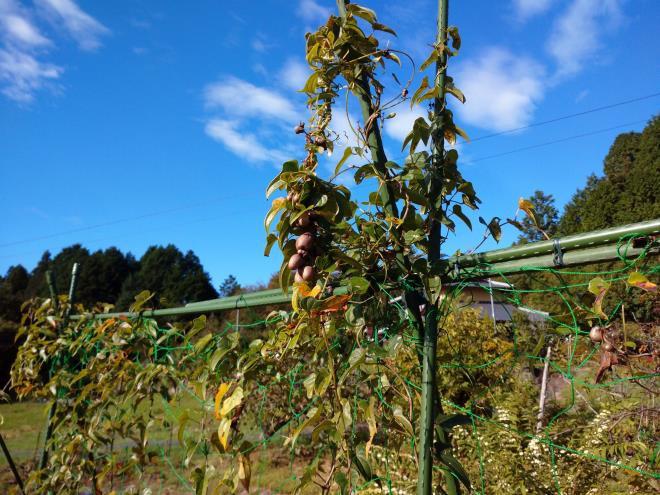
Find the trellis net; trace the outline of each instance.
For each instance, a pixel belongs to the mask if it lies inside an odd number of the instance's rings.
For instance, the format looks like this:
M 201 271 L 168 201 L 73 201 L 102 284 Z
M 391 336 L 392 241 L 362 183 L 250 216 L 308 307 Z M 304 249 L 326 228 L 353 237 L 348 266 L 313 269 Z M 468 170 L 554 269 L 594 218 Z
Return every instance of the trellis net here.
M 400 288 L 382 288 L 391 310 L 355 334 L 340 326 L 329 333 L 326 341 L 341 358 L 332 364 L 351 395 L 340 412 L 345 440 L 356 450 L 342 473 L 328 461 L 334 454 L 326 439 L 334 426 L 313 416 L 326 396 L 321 392 L 327 371 L 312 358 L 314 338 L 307 347 L 289 341 L 290 308 L 242 308 L 239 312 L 185 323 L 144 318 L 81 319 L 64 324 L 62 305 L 58 313 L 50 300 L 28 307 L 23 331 L 24 342 L 11 375 L 18 395 L 45 398 L 52 402 L 50 439 L 43 470 L 35 462 L 22 466 L 30 493 L 295 493 L 339 492 L 347 486 L 356 493 L 414 494 L 417 476 L 415 437 L 419 415 L 420 373 L 415 351 L 419 342 L 402 296 L 408 288 L 403 280 Z M 436 421 L 454 421 L 450 450 L 464 468 L 458 470 L 463 492 L 490 494 L 656 493 L 659 487 L 658 382 L 658 302 L 655 283 L 660 267 L 650 245 L 637 258 L 576 269 L 525 267 L 518 275 L 495 274 L 496 266 L 478 266 L 468 279 L 446 284 L 439 328 L 437 380 L 444 412 Z M 387 422 L 375 424 L 379 411 L 390 411 Z M 443 464 L 435 463 L 437 485 L 441 486 Z M 143 294 L 134 309 L 149 303 Z M 4 476 L 10 490 L 19 490 Z

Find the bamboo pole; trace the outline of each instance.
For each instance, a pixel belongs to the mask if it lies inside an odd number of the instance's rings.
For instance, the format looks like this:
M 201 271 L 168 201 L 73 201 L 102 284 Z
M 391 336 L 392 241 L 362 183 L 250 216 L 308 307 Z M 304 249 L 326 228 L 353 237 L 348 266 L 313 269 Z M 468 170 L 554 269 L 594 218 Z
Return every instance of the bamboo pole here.
M 551 346 L 548 346 L 545 358 L 544 368 L 543 370 L 539 403 L 539 412 L 537 417 L 536 432 L 538 435 L 543 428 L 543 420 L 545 412 L 545 404 L 547 383 L 548 377 L 549 365 L 551 357 Z
M 418 450 L 418 472 L 417 495 L 431 495 L 433 490 L 433 446 L 435 415 L 441 408 L 440 398 L 436 388 L 436 362 L 439 298 L 428 302 L 423 339 L 422 382 L 421 411 Z M 439 92 L 434 101 L 434 117 L 432 139 L 432 164 L 428 176 L 431 183 L 429 201 L 430 205 L 436 205 L 438 197 L 441 193 L 444 174 L 444 142 L 445 82 L 447 59 L 447 53 L 443 51 L 437 61 L 435 69 L 435 86 Z M 429 214 L 429 242 L 428 265 L 432 266 L 441 258 L 441 225 L 436 219 L 432 210 Z M 447 39 L 448 15 L 448 0 L 438 0 L 438 11 L 436 45 L 446 44 Z M 445 477 L 447 484 L 447 494 L 452 495 L 458 494 L 458 488 L 452 475 L 448 472 Z M 442 437 L 443 445 L 448 442 Z M 444 437 L 444 430 L 439 434 Z

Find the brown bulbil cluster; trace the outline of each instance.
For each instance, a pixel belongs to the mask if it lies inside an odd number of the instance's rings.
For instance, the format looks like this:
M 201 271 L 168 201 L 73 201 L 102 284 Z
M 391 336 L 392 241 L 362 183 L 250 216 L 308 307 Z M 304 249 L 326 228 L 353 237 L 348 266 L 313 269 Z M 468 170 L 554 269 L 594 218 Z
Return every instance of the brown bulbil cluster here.
M 608 352 L 611 352 L 616 349 L 611 341 L 611 336 L 605 331 L 608 329 L 604 329 L 598 326 L 595 326 L 591 328 L 589 336 L 593 343 L 597 343 L 602 342 L 602 349 Z
M 315 226 L 313 219 L 309 212 L 305 212 L 300 216 L 296 222 L 297 226 L 305 231 L 296 239 L 295 245 L 296 251 L 290 258 L 288 264 L 288 268 L 296 273 L 294 279 L 297 283 L 304 282 L 311 282 L 315 277 L 314 260 L 317 249 L 316 245 Z M 291 193 L 289 199 L 293 201 L 293 197 L 298 195 L 295 193 Z

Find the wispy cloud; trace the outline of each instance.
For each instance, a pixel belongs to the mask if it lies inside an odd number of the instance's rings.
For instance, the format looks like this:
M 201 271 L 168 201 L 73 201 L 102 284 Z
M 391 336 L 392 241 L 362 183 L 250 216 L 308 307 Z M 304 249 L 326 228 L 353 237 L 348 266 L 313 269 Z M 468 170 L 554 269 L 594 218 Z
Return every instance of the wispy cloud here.
M 510 52 L 502 48 L 488 48 L 478 57 L 458 65 L 455 79 L 457 86 L 461 88 L 467 99 L 466 104 L 458 106 L 457 111 L 463 120 L 475 126 L 496 131 L 504 130 L 529 124 L 538 101 L 542 99 L 544 92 L 543 76 L 545 71 L 542 66 L 532 59 L 521 56 L 515 56 Z
M 228 77 L 208 85 L 204 91 L 204 102 L 207 109 L 221 109 L 231 116 L 267 118 L 288 122 L 293 126 L 299 119 L 299 115 L 294 109 L 293 103 L 277 92 L 269 89 L 257 86 L 251 83 L 235 77 Z
M 63 69 L 55 65 L 41 62 L 28 53 L 13 49 L 0 49 L 0 80 L 4 82 L 2 93 L 7 97 L 19 103 L 29 103 L 33 101 L 35 92 L 60 77 Z
M 299 90 L 303 88 L 311 73 L 309 67 L 294 58 L 289 58 L 285 63 L 279 73 L 278 78 L 280 81 L 286 88 L 294 90 Z
M 547 43 L 547 50 L 554 59 L 557 65 L 555 78 L 559 79 L 576 74 L 582 69 L 584 64 L 596 53 L 601 46 L 603 34 L 619 25 L 623 19 L 621 8 L 622 0 L 574 0 L 569 6 L 557 19 Z
M 302 116 L 295 110 L 293 102 L 275 90 L 259 86 L 230 75 L 204 87 L 203 96 L 205 108 L 214 114 L 205 124 L 205 133 L 216 141 L 221 143 L 231 152 L 247 162 L 269 162 L 280 164 L 289 154 L 291 141 L 282 136 L 293 136 L 293 128 Z
M 550 8 L 554 0 L 513 0 L 512 5 L 516 18 L 520 21 L 525 21 L 532 17 L 536 16 L 545 12 Z
M 206 134 L 215 140 L 221 143 L 233 153 L 243 159 L 250 162 L 258 162 L 271 161 L 275 163 L 280 163 L 286 160 L 286 156 L 282 151 L 264 146 L 261 141 L 256 135 L 249 132 L 243 132 L 239 131 L 239 122 L 217 118 L 208 121 L 205 127 Z
M 40 18 L 35 11 L 24 6 L 15 0 L 0 0 L 0 91 L 4 96 L 21 104 L 28 104 L 34 101 L 36 93 L 43 88 L 58 89 L 57 81 L 64 72 L 64 68 L 44 60 L 51 49 L 55 47 L 55 43 L 47 36 L 37 22 Z M 40 13 L 46 14 L 46 18 L 58 26 L 64 25 L 67 31 L 83 49 L 90 50 L 100 46 L 97 37 L 108 32 L 106 28 L 84 12 L 72 0 L 37 0 L 36 6 Z
M 314 0 L 299 0 L 297 9 L 296 10 L 296 14 L 306 22 L 322 22 L 326 20 L 331 13 L 331 10 L 327 7 L 323 6 L 318 2 Z
M 48 15 L 52 17 L 52 22 L 63 25 L 63 26 L 69 34 L 78 44 L 81 49 L 87 51 L 93 51 L 97 49 L 101 46 L 100 38 L 110 32 L 105 26 L 79 8 L 77 4 L 71 0 L 37 0 L 37 5 Z
M 11 40 L 16 43 L 31 47 L 40 47 L 50 45 L 51 41 L 41 33 L 31 21 L 27 18 L 26 14 L 19 11 L 17 7 L 12 13 L 11 3 L 5 0 L 0 3 L 0 21 L 6 38 Z

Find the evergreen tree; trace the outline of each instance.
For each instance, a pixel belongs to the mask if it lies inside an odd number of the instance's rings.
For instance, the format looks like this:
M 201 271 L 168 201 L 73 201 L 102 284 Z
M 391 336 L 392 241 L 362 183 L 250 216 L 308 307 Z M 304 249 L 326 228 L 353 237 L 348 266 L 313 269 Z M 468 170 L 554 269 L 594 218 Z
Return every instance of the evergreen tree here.
M 190 302 L 215 298 L 218 294 L 211 284 L 209 275 L 204 271 L 199 259 L 191 250 L 184 254 L 172 244 L 165 247 L 159 246 L 150 246 L 139 261 L 139 269 L 125 280 L 117 304 L 118 308 L 125 309 L 133 302 L 135 295 L 144 290 L 148 290 L 156 294 L 155 303 L 166 307 L 181 305 Z
M 220 297 L 226 297 L 234 295 L 238 293 L 241 288 L 240 284 L 238 284 L 237 279 L 231 274 L 219 285 L 219 293 Z
M 604 177 L 590 176 L 584 189 L 578 190 L 566 207 L 559 226 L 560 234 L 566 235 L 611 227 L 660 217 L 660 135 L 660 115 L 653 117 L 641 133 L 624 133 L 616 138 L 604 160 Z
M 553 237 L 557 232 L 559 217 L 554 198 L 551 194 L 546 195 L 543 191 L 537 190 L 528 200 L 533 204 L 538 226 L 526 215 L 520 222 L 523 229 L 518 239 L 517 244 L 524 244 L 544 240 L 543 231 L 550 237 Z

